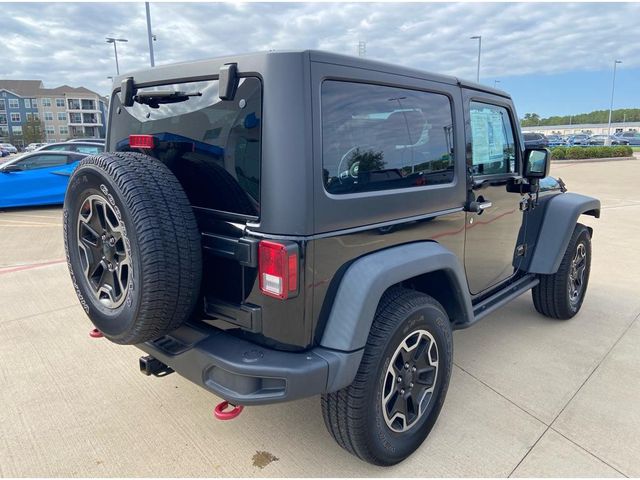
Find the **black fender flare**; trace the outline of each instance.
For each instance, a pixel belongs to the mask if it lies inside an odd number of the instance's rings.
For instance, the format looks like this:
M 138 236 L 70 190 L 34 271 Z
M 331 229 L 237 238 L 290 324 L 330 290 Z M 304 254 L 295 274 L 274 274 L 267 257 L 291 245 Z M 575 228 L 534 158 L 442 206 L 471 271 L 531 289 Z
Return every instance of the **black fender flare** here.
M 560 193 L 551 197 L 546 201 L 538 227 L 534 250 L 526 268 L 527 272 L 541 274 L 555 274 L 558 269 L 580 215 L 584 214 L 600 218 L 601 202 L 595 198 L 575 193 Z M 535 228 L 537 222 L 530 226 Z M 537 232 L 531 232 L 532 236 Z M 531 227 L 527 226 L 527 231 Z
M 456 322 L 464 323 L 471 322 L 474 317 L 464 269 L 456 255 L 438 243 L 430 241 L 422 241 L 390 248 L 366 255 L 350 265 L 343 277 L 333 302 L 320 344 L 320 346 L 329 349 L 350 352 L 365 348 L 369 333 L 380 298 L 388 288 L 403 281 L 434 271 L 445 271 L 453 287 L 451 294 L 459 302 L 461 317 Z

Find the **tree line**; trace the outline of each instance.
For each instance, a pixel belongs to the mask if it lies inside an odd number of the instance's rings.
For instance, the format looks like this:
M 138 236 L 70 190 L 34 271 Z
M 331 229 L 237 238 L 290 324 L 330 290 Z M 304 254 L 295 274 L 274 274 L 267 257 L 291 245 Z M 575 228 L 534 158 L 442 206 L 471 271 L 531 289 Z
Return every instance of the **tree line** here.
M 525 127 L 532 126 L 549 126 L 575 124 L 599 124 L 608 123 L 609 110 L 597 110 L 589 113 L 583 113 L 574 115 L 556 116 L 552 116 L 545 118 L 541 118 L 537 113 L 526 113 L 522 119 L 520 119 L 521 126 Z M 612 111 L 612 122 L 636 122 L 640 121 L 640 109 L 635 108 L 633 109 L 618 109 Z

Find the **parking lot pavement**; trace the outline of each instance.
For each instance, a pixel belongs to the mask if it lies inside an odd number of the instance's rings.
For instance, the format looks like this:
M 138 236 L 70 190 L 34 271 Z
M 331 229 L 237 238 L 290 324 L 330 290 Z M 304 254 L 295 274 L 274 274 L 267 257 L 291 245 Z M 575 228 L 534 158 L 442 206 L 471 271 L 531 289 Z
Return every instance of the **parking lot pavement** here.
M 216 422 L 211 413 L 218 399 L 175 374 L 163 379 L 143 377 L 137 370 L 138 349 L 88 337 L 91 324 L 79 306 L 67 274 L 61 235 L 61 208 L 0 211 L 0 406 L 0 476 L 585 476 L 640 476 L 640 299 L 640 256 L 634 254 L 640 235 L 640 203 L 633 178 L 640 178 L 640 160 L 603 163 L 553 165 L 552 174 L 563 178 L 570 190 L 599 197 L 603 202 L 602 218 L 582 220 L 594 227 L 592 272 L 587 297 L 579 316 L 569 321 L 554 321 L 536 314 L 528 293 L 466 331 L 455 332 L 455 367 L 447 400 L 432 435 L 410 459 L 388 470 L 367 465 L 338 448 L 324 428 L 318 397 L 281 405 L 248 408 L 233 422 Z

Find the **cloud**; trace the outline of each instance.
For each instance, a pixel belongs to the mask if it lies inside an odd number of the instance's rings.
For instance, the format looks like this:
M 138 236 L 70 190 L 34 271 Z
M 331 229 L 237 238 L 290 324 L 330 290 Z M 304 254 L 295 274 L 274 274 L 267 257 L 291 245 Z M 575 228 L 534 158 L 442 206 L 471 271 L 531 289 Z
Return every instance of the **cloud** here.
M 474 79 L 476 69 L 477 42 L 468 37 L 482 34 L 482 77 L 489 78 L 609 69 L 614 58 L 624 59 L 623 68 L 640 66 L 640 31 L 637 27 L 640 10 L 639 3 L 612 4 L 490 3 L 347 3 L 341 4 L 319 3 L 184 3 L 151 3 L 153 29 L 159 40 L 154 44 L 157 64 L 178 62 L 236 53 L 274 49 L 321 49 L 356 55 L 358 42 L 365 40 L 368 58 Z M 121 71 L 136 70 L 149 65 L 144 2 L 134 3 L 90 3 L 2 3 L 3 21 L 0 54 L 0 78 L 42 79 L 49 88 L 64 83 L 75 86 L 84 85 L 106 95 L 110 88 L 109 76 L 115 73 L 113 46 L 105 43 L 104 36 L 113 34 L 125 37 L 130 42 L 118 45 Z

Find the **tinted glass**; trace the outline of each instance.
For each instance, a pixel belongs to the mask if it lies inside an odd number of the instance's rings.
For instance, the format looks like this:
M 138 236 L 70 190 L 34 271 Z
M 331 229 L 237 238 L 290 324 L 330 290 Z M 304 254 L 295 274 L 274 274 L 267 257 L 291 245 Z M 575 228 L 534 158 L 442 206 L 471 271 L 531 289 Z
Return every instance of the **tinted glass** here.
M 42 148 L 42 150 L 47 151 L 72 151 L 74 150 L 72 145 L 54 145 L 50 146 L 47 146 Z
M 58 166 L 67 164 L 67 155 L 60 155 L 54 154 L 52 155 L 37 155 L 26 158 L 14 163 L 24 170 L 32 170 L 37 169 Z
M 259 214 L 260 188 L 261 121 L 261 81 L 254 77 L 241 79 L 234 100 L 223 101 L 218 98 L 218 80 L 186 83 L 139 89 L 138 94 L 156 90 L 201 93 L 201 96 L 191 96 L 185 101 L 150 106 L 146 104 L 135 103 L 132 107 L 121 107 L 119 95 L 114 96 L 113 103 L 110 136 L 110 148 L 119 151 L 131 150 L 128 137 L 133 134 L 146 134 L 155 136 L 155 149 L 140 151 L 155 157 L 169 167 L 182 183 L 191 202 L 195 206 L 254 216 Z
M 516 164 L 515 145 L 512 126 L 507 110 L 503 107 L 476 102 L 470 102 L 470 116 L 472 147 L 472 173 L 476 175 L 511 173 L 516 172 Z
M 80 145 L 76 145 L 78 146 L 74 146 L 73 151 L 76 151 L 82 153 L 86 153 L 92 155 L 100 153 L 104 151 L 104 147 L 98 146 Z
M 454 160 L 451 105 L 448 97 L 444 95 L 383 86 L 333 81 L 325 81 L 322 86 L 322 148 L 324 185 L 329 193 L 339 194 L 440 184 L 452 182 Z

